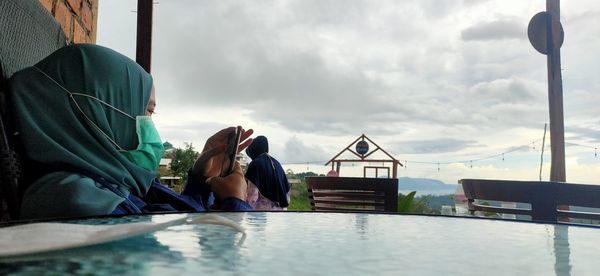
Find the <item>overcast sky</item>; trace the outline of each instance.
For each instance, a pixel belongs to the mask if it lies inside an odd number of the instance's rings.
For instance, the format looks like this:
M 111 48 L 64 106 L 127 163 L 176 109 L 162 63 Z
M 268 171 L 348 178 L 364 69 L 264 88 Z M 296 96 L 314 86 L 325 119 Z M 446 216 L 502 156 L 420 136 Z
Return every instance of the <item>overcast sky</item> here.
M 325 173 L 331 168 L 322 165 L 363 133 L 407 166 L 399 170 L 400 176 L 435 178 L 451 184 L 462 178 L 538 179 L 544 125 L 548 120 L 546 57 L 534 50 L 527 38 L 527 24 L 533 15 L 545 9 L 545 0 L 420 0 L 408 1 L 307 0 L 275 1 L 181 0 L 159 2 L 154 8 L 154 25 L 152 70 L 157 91 L 158 113 L 154 119 L 163 138 L 178 146 L 191 141 L 199 151 L 209 135 L 226 126 L 240 124 L 270 138 L 271 154 L 295 172 L 310 170 Z M 600 184 L 600 157 L 595 157 L 595 147 L 600 147 L 600 77 L 600 2 L 591 0 L 562 1 L 561 18 L 565 32 L 565 41 L 562 50 L 565 128 L 568 181 Z M 135 58 L 136 0 L 101 0 L 99 10 L 97 42 Z M 342 168 L 342 176 L 362 175 L 361 163 Z M 546 147 L 542 177 L 548 180 L 550 153 Z

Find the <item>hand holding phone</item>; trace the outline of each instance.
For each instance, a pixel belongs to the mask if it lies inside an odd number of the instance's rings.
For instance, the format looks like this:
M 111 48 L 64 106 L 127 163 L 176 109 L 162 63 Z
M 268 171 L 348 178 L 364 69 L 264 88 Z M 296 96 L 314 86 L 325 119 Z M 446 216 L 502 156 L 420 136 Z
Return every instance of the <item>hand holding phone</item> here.
M 230 166 L 229 161 L 230 155 L 235 157 L 235 153 L 243 150 L 251 144 L 253 139 L 249 137 L 253 134 L 253 129 L 244 130 L 243 128 L 229 127 L 219 131 L 210 137 L 205 144 L 203 149 L 200 155 L 194 164 L 192 172 L 192 177 L 198 181 L 204 183 L 204 179 L 211 177 L 220 176 L 227 173 Z M 228 146 L 236 144 L 234 142 L 229 143 L 229 140 L 238 140 L 233 136 L 228 136 L 235 132 L 240 133 L 239 143 L 236 151 Z

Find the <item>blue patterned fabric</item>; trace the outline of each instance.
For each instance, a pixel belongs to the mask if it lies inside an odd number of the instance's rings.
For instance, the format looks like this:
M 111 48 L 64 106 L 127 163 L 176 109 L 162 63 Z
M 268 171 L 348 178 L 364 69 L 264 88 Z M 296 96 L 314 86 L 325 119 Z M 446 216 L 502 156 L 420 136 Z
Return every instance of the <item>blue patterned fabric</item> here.
M 118 205 L 112 214 L 156 213 L 165 212 L 171 212 L 182 211 L 195 212 L 208 211 L 214 200 L 213 194 L 203 185 L 194 182 L 188 172 L 188 181 L 182 193 L 179 194 L 161 184 L 158 179 L 154 180 L 146 196 L 143 198 L 130 194 L 127 200 Z M 222 211 L 249 211 L 253 208 L 244 201 L 237 198 L 226 198 L 220 205 Z

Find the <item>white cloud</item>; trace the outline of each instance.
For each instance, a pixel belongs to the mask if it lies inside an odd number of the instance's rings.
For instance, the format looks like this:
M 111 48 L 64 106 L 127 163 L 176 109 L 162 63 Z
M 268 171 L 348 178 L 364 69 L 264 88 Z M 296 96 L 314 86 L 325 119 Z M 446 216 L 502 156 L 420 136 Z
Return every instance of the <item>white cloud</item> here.
M 526 39 L 526 25 L 516 19 L 510 20 L 503 19 L 491 22 L 479 23 L 462 31 L 461 38 L 467 41 L 489 41 L 507 39 Z
M 215 1 L 186 1 L 182 10 L 182 1 L 161 1 L 155 8 L 153 56 L 153 72 L 158 94 L 157 124 L 165 139 L 179 143 L 191 141 L 199 148 L 212 132 L 229 125 L 242 124 L 268 136 L 279 158 L 286 162 L 307 162 L 328 159 L 361 133 L 365 133 L 401 159 L 429 161 L 433 162 L 472 159 L 495 154 L 540 138 L 548 118 L 546 59 L 532 48 L 526 37 L 526 27 L 531 16 L 545 8 L 544 3 L 514 0 L 473 0 L 453 1 L 435 0 L 395 1 Z M 562 50 L 565 117 L 565 127 L 568 139 L 586 145 L 600 142 L 598 134 L 600 90 L 598 54 L 600 40 L 594 39 L 600 30 L 600 3 L 592 0 L 563 2 L 561 11 L 566 35 Z M 121 24 L 135 19 L 135 2 L 103 0 L 100 9 L 98 42 L 131 55 L 135 32 Z M 415 176 L 431 176 L 449 181 L 469 176 L 535 179 L 535 164 L 524 164 L 518 168 L 504 163 L 475 163 L 473 170 L 456 165 L 437 171 L 437 166 L 429 166 L 420 171 L 402 170 Z M 594 159 L 583 162 L 571 162 L 567 168 L 568 179 L 588 179 L 578 174 L 597 175 Z M 519 159 L 538 159 L 537 153 L 530 152 Z
M 324 163 L 334 156 L 329 156 L 322 148 L 317 145 L 308 145 L 297 137 L 293 136 L 285 143 L 283 155 L 280 161 L 284 163 L 303 163 L 307 162 L 312 163 Z

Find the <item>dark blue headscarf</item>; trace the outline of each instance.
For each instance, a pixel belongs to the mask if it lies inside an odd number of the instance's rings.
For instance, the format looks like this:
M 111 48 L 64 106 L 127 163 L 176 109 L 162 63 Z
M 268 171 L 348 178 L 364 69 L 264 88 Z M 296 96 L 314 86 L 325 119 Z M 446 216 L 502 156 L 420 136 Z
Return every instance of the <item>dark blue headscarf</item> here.
M 247 155 L 253 160 L 260 155 L 264 153 L 268 153 L 268 139 L 264 136 L 261 135 L 254 138 L 252 143 L 251 144 L 246 150 Z
M 285 172 L 280 163 L 274 158 L 268 154 L 268 139 L 264 136 L 259 136 L 254 138 L 252 143 L 246 150 L 247 154 L 252 160 L 248 167 L 245 177 L 257 186 L 261 194 L 270 200 L 279 204 L 279 207 L 286 207 L 290 204 L 287 199 L 287 193 L 289 192 L 290 188 Z

